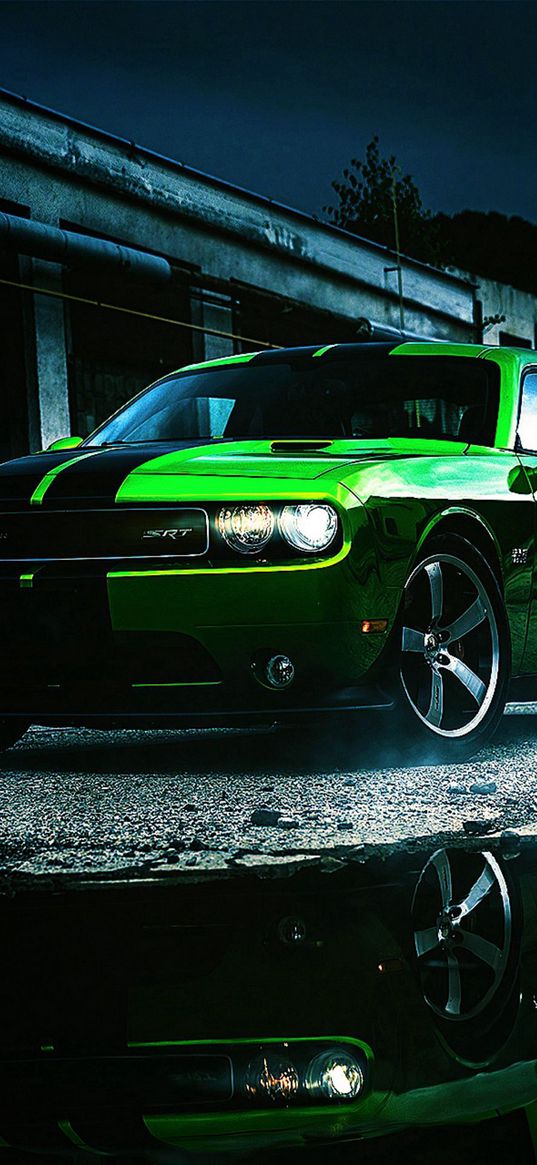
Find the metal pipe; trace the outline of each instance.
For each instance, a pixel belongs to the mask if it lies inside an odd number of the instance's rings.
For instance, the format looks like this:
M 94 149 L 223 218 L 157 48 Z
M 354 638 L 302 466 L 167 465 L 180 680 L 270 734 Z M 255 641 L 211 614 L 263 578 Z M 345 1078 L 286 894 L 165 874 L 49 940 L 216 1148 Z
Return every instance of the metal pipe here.
M 389 325 L 385 325 L 369 319 L 365 317 L 359 317 L 357 321 L 357 334 L 356 339 L 361 342 L 379 342 L 392 340 L 406 341 L 429 342 L 437 341 L 437 337 L 412 332 L 407 329 L 403 331 Z
M 0 212 L 0 247 L 22 254 L 72 267 L 83 265 L 97 269 L 117 269 L 125 275 L 154 282 L 169 282 L 172 277 L 172 268 L 166 259 L 106 240 L 65 230 L 46 224 Z

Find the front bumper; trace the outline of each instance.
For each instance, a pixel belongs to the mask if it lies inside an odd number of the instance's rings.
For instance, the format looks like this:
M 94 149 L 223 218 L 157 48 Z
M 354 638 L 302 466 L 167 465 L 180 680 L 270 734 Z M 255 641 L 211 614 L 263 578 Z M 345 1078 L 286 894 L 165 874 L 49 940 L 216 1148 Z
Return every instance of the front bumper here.
M 193 567 L 107 570 L 102 567 L 51 564 L 13 569 L 0 580 L 1 631 L 5 650 L 0 665 L 0 713 L 55 723 L 127 722 L 131 720 L 185 724 L 272 720 L 314 712 L 389 706 L 391 700 L 381 687 L 379 666 L 396 613 L 398 596 L 394 588 L 381 588 L 373 558 L 361 556 L 359 564 L 348 551 L 331 561 L 296 566 Z M 274 691 L 264 681 L 264 660 L 281 652 L 292 660 L 296 676 L 289 687 Z M 387 618 L 386 633 L 362 634 L 362 620 Z
M 365 1043 L 349 1037 L 336 1041 L 330 1039 L 205 1041 L 164 1046 L 134 1046 L 125 1055 L 63 1057 L 46 1048 L 39 1058 L 0 1062 L 2 1097 L 0 1105 L 0 1135 L 10 1145 L 33 1144 L 43 1150 L 44 1141 L 66 1149 L 69 1142 L 97 1151 L 119 1150 L 124 1154 L 161 1144 L 224 1149 L 232 1147 L 235 1139 L 261 1145 L 349 1135 L 362 1121 L 368 1126 L 386 1097 L 371 1092 L 372 1051 Z M 293 1096 L 254 1097 L 248 1094 L 249 1081 L 260 1071 L 267 1077 L 282 1068 L 284 1075 L 289 1065 L 305 1080 L 307 1068 L 316 1055 L 333 1051 L 351 1055 L 363 1072 L 363 1087 L 358 1097 L 346 1100 L 311 1097 L 304 1082 Z
M 0 1104 L 0 1135 L 4 1147 L 70 1156 L 73 1146 L 94 1153 L 112 1154 L 130 1161 L 135 1153 L 156 1161 L 164 1148 L 215 1154 L 289 1146 L 304 1147 L 340 1140 L 363 1140 L 389 1135 L 409 1129 L 482 1121 L 535 1103 L 537 1061 L 529 1059 L 456 1080 L 435 1082 L 425 1087 L 397 1091 L 374 1087 L 373 1051 L 360 1040 L 346 1038 L 337 1044 L 362 1060 L 365 1072 L 364 1092 L 354 1100 L 313 1100 L 299 1096 L 294 1100 L 250 1101 L 241 1096 L 240 1076 L 259 1060 L 284 1065 L 298 1052 L 305 1063 L 315 1049 L 333 1047 L 334 1040 L 245 1040 L 133 1049 L 127 1055 L 62 1058 L 45 1049 L 40 1059 L 0 1061 L 2 1100 Z

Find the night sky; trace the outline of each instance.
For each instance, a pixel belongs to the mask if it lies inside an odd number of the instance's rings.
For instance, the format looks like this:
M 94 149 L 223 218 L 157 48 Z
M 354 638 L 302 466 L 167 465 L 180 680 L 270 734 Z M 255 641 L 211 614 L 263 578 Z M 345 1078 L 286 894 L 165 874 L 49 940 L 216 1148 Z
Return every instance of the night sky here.
M 374 132 L 380 135 L 383 152 L 395 152 L 402 167 L 414 175 L 426 206 L 451 212 L 468 207 L 522 215 L 537 222 L 537 66 L 537 4 L 507 0 L 485 3 L 463 0 L 416 2 L 340 2 L 277 0 L 271 2 L 143 0 L 0 2 L 0 85 L 236 183 L 315 214 L 331 199 L 330 184 L 353 155 L 360 157 Z

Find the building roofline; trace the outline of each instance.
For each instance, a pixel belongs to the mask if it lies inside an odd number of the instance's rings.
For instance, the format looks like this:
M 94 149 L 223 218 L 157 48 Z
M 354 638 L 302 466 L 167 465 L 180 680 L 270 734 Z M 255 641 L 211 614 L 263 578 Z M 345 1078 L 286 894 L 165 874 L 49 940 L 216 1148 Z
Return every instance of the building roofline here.
M 76 129 L 88 132 L 111 144 L 142 156 L 205 182 L 219 189 L 239 195 L 257 204 L 261 204 L 283 212 L 303 222 L 327 232 L 341 236 L 350 242 L 358 243 L 392 258 L 397 253 L 388 247 L 320 219 L 315 216 L 265 195 L 260 194 L 221 178 L 203 171 L 116 134 L 57 110 L 0 86 L 0 98 L 20 107 L 46 115 L 54 120 Z M 412 266 L 425 271 L 429 270 L 451 282 L 464 287 L 472 286 L 471 279 L 433 266 L 408 255 L 401 255 L 405 262 Z

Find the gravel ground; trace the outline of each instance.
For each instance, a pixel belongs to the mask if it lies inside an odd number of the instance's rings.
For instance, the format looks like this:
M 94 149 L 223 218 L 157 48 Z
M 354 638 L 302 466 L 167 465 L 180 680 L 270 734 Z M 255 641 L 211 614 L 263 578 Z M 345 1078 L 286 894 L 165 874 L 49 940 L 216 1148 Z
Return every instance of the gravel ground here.
M 339 863 L 422 845 L 430 852 L 434 842 L 477 843 L 505 834 L 505 844 L 519 845 L 518 837 L 537 838 L 537 720 L 529 716 L 506 717 L 492 746 L 470 764 L 455 766 L 404 767 L 404 759 L 387 743 L 382 721 L 364 719 L 363 745 L 353 752 L 336 737 L 307 746 L 278 733 L 221 731 L 199 732 L 98 732 L 35 728 L 4 757 L 0 793 L 0 894 L 19 886 L 91 885 L 98 881 L 117 883 L 124 878 L 145 880 L 220 877 L 251 867 L 262 873 L 294 869 L 303 862 Z M 268 1150 L 251 1158 L 261 1165 L 289 1165 L 295 1160 L 313 1165 L 348 1165 L 359 1157 L 368 1165 L 420 1165 L 431 1160 L 446 1165 L 455 1159 L 496 1165 L 508 1159 L 517 1165 L 527 1165 L 533 1158 L 522 1113 L 477 1126 L 415 1131 L 362 1144 L 334 1144 L 301 1152 Z M 30 1155 L 6 1152 L 6 1165 L 30 1165 Z M 60 1157 L 51 1156 L 49 1165 L 60 1165 Z
M 16 874 L 19 879 L 58 875 L 75 877 L 162 876 L 191 872 L 227 873 L 241 866 L 269 867 L 328 857 L 357 856 L 377 847 L 392 847 L 422 839 L 429 849 L 432 841 L 511 831 L 537 833 L 537 720 L 532 716 L 506 716 L 493 744 L 468 765 L 403 768 L 404 760 L 381 742 L 387 738 L 381 723 L 364 720 L 364 745 L 354 752 L 334 738 L 308 747 L 277 733 L 224 731 L 186 732 L 104 732 L 34 728 L 14 750 L 4 754 L 0 794 L 0 878 Z

